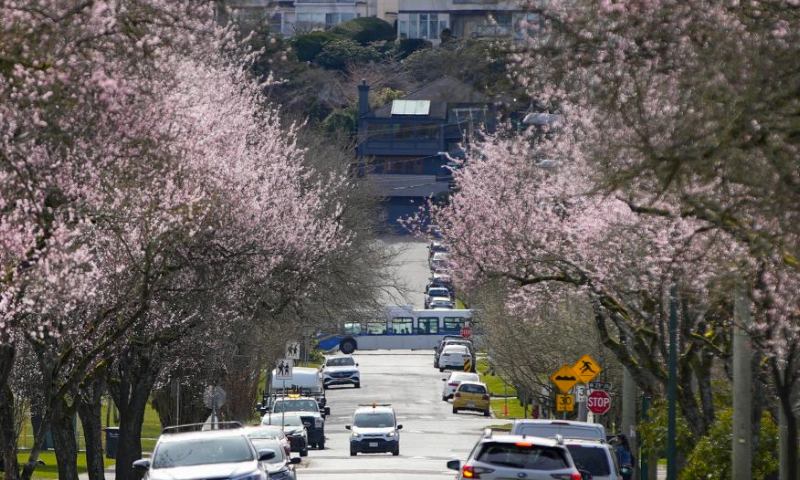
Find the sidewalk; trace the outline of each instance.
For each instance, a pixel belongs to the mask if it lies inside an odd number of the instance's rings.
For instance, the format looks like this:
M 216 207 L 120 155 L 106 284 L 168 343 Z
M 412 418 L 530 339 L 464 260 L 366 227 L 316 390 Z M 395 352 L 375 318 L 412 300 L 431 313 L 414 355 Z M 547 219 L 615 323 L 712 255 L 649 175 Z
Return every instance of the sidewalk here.
M 108 467 L 105 471 L 105 480 L 115 480 L 115 468 L 113 465 Z M 84 473 L 79 475 L 79 479 L 82 480 L 89 480 L 89 475 L 86 473 Z

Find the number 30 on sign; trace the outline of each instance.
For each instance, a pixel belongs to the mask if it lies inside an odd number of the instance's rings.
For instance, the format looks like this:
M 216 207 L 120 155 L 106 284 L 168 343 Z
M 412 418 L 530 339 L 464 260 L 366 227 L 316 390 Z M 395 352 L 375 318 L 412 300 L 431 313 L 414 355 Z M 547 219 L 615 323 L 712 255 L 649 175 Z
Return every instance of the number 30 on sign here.
M 558 394 L 557 397 L 557 406 L 556 410 L 560 412 L 572 412 L 574 409 L 574 396 L 570 394 Z

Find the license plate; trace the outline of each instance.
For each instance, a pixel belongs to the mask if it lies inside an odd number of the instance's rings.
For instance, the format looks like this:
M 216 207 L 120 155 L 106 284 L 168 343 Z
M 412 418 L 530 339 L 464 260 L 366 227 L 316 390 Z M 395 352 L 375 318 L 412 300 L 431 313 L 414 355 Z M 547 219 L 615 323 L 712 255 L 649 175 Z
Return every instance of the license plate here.
M 373 448 L 377 448 L 378 447 L 378 443 L 376 442 L 369 442 L 369 447 Z
M 474 408 L 475 406 L 476 405 L 472 402 L 468 402 L 470 403 L 467 403 L 467 408 Z

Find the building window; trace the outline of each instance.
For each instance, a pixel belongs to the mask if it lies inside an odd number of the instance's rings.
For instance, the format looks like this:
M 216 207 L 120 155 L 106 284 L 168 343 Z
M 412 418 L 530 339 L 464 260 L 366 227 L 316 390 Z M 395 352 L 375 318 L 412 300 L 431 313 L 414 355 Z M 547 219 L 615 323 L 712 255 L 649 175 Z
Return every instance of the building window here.
M 301 31 L 306 30 L 328 30 L 343 22 L 355 19 L 357 16 L 353 13 L 296 13 L 297 24 Z
M 408 19 L 401 19 L 398 23 L 398 35 L 402 38 L 438 39 L 441 31 L 447 27 L 447 23 L 446 19 L 440 19 L 439 14 L 433 13 L 420 13 L 418 14 L 408 14 Z

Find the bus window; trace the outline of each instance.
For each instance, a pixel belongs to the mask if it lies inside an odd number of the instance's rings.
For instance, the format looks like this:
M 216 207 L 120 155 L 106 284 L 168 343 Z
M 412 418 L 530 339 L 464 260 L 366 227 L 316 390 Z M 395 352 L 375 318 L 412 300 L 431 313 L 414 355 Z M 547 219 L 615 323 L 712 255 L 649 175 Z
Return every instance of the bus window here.
M 392 330 L 394 334 L 409 334 L 413 333 L 413 318 L 409 317 L 395 317 L 392 321 Z
M 366 328 L 367 333 L 371 335 L 385 335 L 387 332 L 387 325 L 386 321 L 382 320 L 374 320 L 367 322 Z
M 418 334 L 434 334 L 438 333 L 438 329 L 439 317 L 422 317 L 418 319 Z
M 361 334 L 362 330 L 362 325 L 359 323 L 344 323 L 343 330 L 344 334 L 353 335 L 357 335 Z
M 461 328 L 465 325 L 465 319 L 458 317 L 444 317 L 444 326 L 443 331 L 448 332 L 460 332 Z

